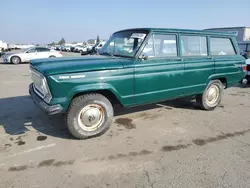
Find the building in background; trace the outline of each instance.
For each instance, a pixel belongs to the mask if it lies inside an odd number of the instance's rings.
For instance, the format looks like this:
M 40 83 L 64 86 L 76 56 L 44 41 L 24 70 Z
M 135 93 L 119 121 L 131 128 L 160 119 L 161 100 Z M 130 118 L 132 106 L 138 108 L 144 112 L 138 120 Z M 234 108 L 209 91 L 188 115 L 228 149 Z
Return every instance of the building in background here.
M 207 30 L 215 31 L 224 32 L 230 32 L 235 33 L 237 41 L 239 42 L 246 41 L 250 41 L 250 27 L 225 27 L 223 28 L 214 28 L 204 29 Z
M 92 45 L 96 44 L 97 40 L 95 39 L 90 39 L 86 42 L 89 44 L 93 44 Z

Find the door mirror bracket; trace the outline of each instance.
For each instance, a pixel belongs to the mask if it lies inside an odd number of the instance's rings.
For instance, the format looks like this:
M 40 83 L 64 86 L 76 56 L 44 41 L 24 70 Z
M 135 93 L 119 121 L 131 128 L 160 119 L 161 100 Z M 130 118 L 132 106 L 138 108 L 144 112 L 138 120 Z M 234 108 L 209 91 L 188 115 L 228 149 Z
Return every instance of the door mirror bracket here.
M 141 60 L 148 60 L 148 56 L 144 54 L 143 53 L 140 57 Z

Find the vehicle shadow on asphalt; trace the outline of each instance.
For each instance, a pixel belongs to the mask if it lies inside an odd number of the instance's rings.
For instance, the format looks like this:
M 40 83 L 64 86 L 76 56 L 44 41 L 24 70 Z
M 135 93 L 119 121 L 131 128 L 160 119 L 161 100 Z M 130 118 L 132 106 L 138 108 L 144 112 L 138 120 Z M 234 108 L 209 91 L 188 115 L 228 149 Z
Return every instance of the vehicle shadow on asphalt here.
M 74 139 L 69 132 L 65 123 L 65 117 L 62 115 L 48 116 L 34 104 L 30 96 L 17 96 L 19 97 L 4 98 L 0 100 L 0 138 L 5 136 L 12 135 L 20 135 L 26 133 L 33 132 L 38 135 L 42 134 L 59 138 L 70 139 Z M 198 106 L 195 103 L 192 98 L 185 98 L 183 99 L 173 100 L 155 104 L 150 104 L 136 107 L 128 108 L 115 107 L 115 116 L 120 116 L 130 114 L 137 112 L 141 112 L 152 109 L 161 108 L 165 108 L 171 110 L 174 108 L 180 108 L 194 110 L 199 110 Z
M 241 84 L 234 87 L 239 88 L 243 89 L 246 88 L 250 88 L 250 84 Z
M 22 62 L 16 65 L 11 63 L 0 62 L 0 65 L 9 66 L 16 66 L 25 64 L 29 64 L 29 62 Z

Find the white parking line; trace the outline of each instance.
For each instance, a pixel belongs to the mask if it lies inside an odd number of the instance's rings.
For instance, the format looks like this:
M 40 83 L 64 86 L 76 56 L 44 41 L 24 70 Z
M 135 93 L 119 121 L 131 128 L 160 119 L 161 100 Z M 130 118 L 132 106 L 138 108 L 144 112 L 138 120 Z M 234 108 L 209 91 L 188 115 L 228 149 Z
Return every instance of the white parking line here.
M 9 158 L 18 156 L 33 152 L 34 151 L 42 150 L 43 149 L 50 148 L 56 146 L 56 143 L 52 143 L 52 144 L 41 146 L 31 149 L 21 152 L 12 154 L 12 155 L 6 157 L 3 159 L 8 159 Z

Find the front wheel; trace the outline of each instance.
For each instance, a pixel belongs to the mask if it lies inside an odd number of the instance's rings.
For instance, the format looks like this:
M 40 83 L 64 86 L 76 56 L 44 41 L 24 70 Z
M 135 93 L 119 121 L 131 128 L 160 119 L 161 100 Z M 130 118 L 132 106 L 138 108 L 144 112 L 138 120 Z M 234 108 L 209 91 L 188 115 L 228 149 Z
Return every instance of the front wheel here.
M 20 57 L 16 56 L 13 56 L 10 61 L 11 61 L 11 63 L 16 65 L 21 63 L 21 61 Z
M 224 88 L 223 85 L 220 80 L 214 80 L 210 81 L 205 90 L 202 94 L 196 96 L 196 101 L 200 106 L 202 109 L 207 110 L 212 110 L 219 105 L 222 99 L 223 92 Z
M 69 130 L 73 136 L 79 139 L 84 139 L 95 136 L 100 135 L 106 132 L 110 126 L 112 122 L 113 116 L 113 106 L 107 98 L 100 94 L 95 93 L 93 94 L 88 94 L 82 95 L 73 99 L 67 113 L 67 119 L 66 117 L 67 125 Z

